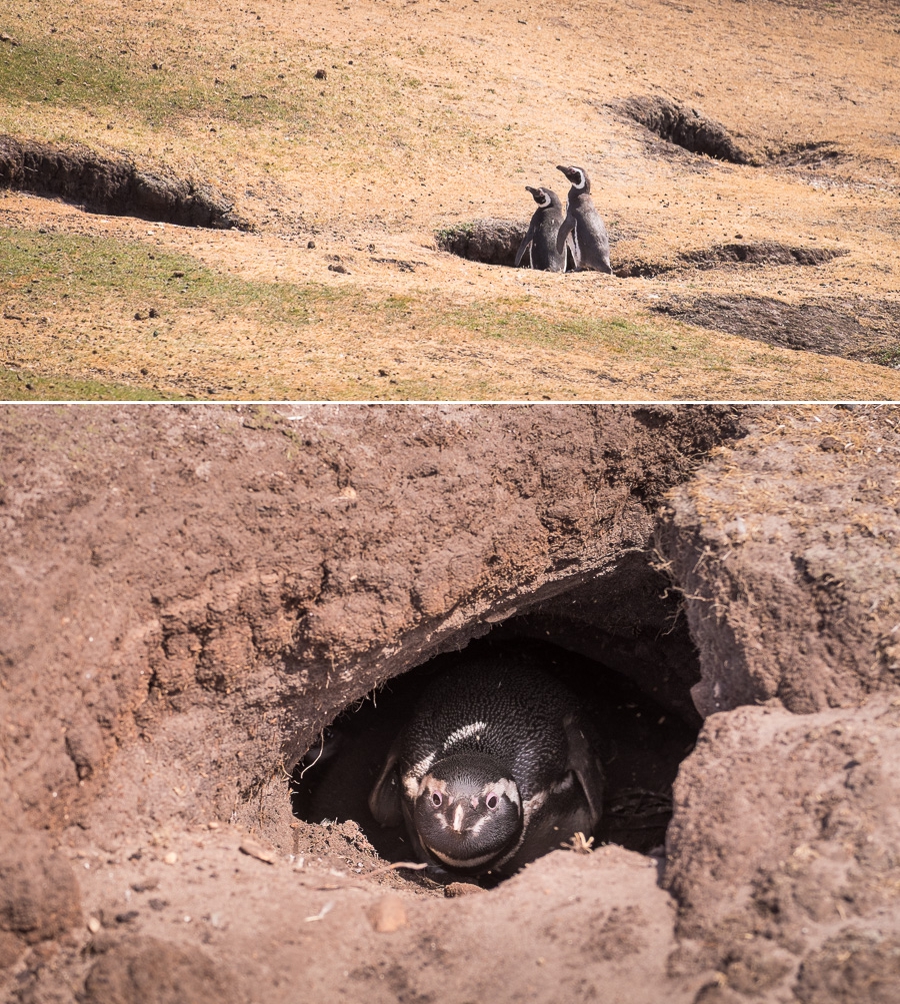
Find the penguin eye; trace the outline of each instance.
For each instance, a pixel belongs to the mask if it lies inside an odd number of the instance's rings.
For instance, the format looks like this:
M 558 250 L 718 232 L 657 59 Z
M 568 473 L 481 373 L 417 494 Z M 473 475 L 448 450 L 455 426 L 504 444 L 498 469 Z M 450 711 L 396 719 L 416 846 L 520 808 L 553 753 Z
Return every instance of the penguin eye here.
M 487 798 L 485 803 L 488 809 L 492 810 L 496 810 L 499 804 L 499 800 L 497 794 L 491 793 Z
M 432 803 L 436 808 L 442 804 L 442 795 L 438 792 L 432 792 L 431 799 Z

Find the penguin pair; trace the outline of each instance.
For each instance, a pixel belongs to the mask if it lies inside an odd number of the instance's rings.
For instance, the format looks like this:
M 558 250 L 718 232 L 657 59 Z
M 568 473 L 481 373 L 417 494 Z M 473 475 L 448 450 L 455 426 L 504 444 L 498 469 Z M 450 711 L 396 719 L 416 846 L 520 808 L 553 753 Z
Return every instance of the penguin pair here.
M 443 674 L 432 681 L 392 747 L 368 800 L 375 820 L 386 827 L 404 823 L 418 859 L 448 872 L 473 876 L 490 872 L 507 875 L 572 838 L 578 832 L 589 835 L 600 820 L 604 774 L 577 698 L 552 677 L 525 663 L 482 656 L 464 669 Z
M 531 268 L 558 272 L 567 270 L 567 255 L 571 253 L 575 271 L 589 269 L 611 274 L 608 235 L 603 221 L 596 209 L 590 194 L 590 180 L 584 168 L 561 166 L 557 167 L 571 183 L 565 217 L 558 197 L 551 189 L 527 187 L 538 206 L 530 222 L 529 227 L 516 255 L 515 266 L 519 266 L 526 252 L 530 249 Z

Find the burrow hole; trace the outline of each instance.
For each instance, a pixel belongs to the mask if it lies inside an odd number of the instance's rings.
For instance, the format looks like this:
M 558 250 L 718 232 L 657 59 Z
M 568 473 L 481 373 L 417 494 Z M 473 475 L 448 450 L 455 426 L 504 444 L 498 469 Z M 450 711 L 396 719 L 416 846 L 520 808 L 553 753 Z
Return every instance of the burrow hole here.
M 409 861 L 413 854 L 404 828 L 382 828 L 371 815 L 366 801 L 391 746 L 428 681 L 437 673 L 453 672 L 473 657 L 513 646 L 525 651 L 580 698 L 596 728 L 606 780 L 603 815 L 593 846 L 611 842 L 642 854 L 661 854 L 672 811 L 672 786 L 681 762 L 693 749 L 701 722 L 690 699 L 689 687 L 700 679 L 698 655 L 671 598 L 652 592 L 663 584 L 651 574 L 641 581 L 636 593 L 617 597 L 631 613 L 616 624 L 596 624 L 580 619 L 594 607 L 604 609 L 607 589 L 592 597 L 588 588 L 505 622 L 458 652 L 443 654 L 393 679 L 338 715 L 292 772 L 292 808 L 296 817 L 310 823 L 355 821 L 381 857 L 388 862 Z M 576 617 L 565 617 L 567 603 L 575 609 Z M 635 620 L 642 622 L 643 632 L 636 631 Z

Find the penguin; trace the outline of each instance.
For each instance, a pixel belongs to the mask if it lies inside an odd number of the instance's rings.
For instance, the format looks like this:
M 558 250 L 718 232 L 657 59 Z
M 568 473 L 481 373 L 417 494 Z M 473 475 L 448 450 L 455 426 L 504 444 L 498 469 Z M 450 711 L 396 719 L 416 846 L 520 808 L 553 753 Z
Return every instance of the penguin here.
M 557 250 L 557 236 L 564 217 L 561 201 L 554 191 L 547 188 L 524 186 L 532 195 L 538 207 L 532 216 L 527 232 L 520 245 L 515 260 L 515 268 L 519 266 L 526 252 L 530 247 L 530 265 L 532 269 L 565 272 L 567 263 L 567 246 L 571 246 L 571 241 L 563 245 L 562 250 Z
M 438 675 L 427 687 L 389 753 L 368 800 L 370 811 L 381 826 L 398 826 L 403 821 L 418 859 L 448 873 L 475 876 L 490 872 L 506 876 L 580 832 L 587 836 L 596 828 L 602 812 L 603 771 L 578 699 L 553 677 L 530 665 L 501 660 L 496 655 L 479 657 L 467 667 Z
M 556 169 L 562 172 L 571 184 L 567 200 L 567 213 L 557 235 L 557 251 L 561 252 L 569 236 L 573 236 L 575 251 L 575 271 L 590 269 L 611 274 L 608 234 L 603 221 L 596 209 L 590 194 L 590 179 L 583 168 L 558 165 Z

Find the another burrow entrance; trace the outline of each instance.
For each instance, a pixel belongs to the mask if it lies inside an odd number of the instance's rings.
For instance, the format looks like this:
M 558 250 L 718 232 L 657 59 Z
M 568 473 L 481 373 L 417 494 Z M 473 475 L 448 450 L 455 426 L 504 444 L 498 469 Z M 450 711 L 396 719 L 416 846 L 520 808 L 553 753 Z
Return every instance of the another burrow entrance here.
M 409 861 L 413 855 L 404 827 L 383 828 L 372 818 L 366 802 L 391 746 L 432 676 L 461 669 L 475 656 L 497 656 L 511 649 L 523 652 L 577 695 L 596 729 L 606 780 L 603 817 L 593 843 L 614 843 L 643 854 L 662 851 L 672 810 L 671 789 L 681 761 L 692 751 L 701 722 L 690 698 L 690 687 L 700 679 L 698 657 L 683 618 L 678 617 L 678 600 L 667 592 L 667 581 L 640 556 L 628 555 L 617 572 L 594 584 L 583 584 L 498 625 L 460 651 L 441 654 L 405 674 L 391 679 L 336 717 L 296 767 L 292 777 L 293 814 L 310 823 L 355 821 L 381 856 L 390 862 Z
M 60 146 L 0 134 L 0 187 L 58 197 L 82 206 L 89 211 L 112 215 L 131 215 L 143 219 L 195 227 L 252 230 L 252 224 L 235 212 L 233 203 L 209 184 L 175 176 L 170 172 L 142 170 L 128 158 L 102 155 L 84 146 Z

